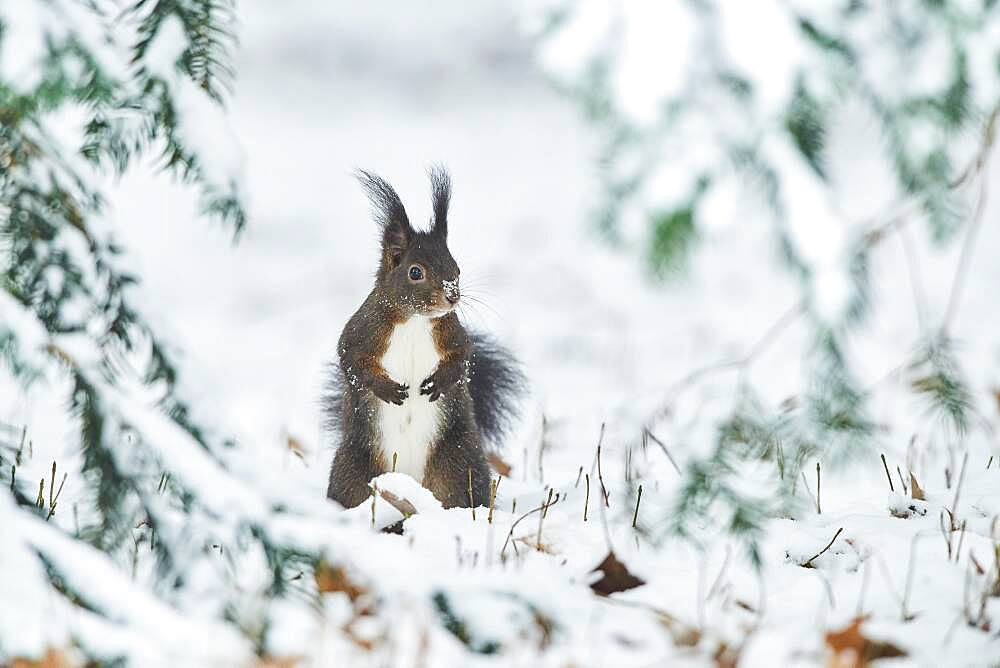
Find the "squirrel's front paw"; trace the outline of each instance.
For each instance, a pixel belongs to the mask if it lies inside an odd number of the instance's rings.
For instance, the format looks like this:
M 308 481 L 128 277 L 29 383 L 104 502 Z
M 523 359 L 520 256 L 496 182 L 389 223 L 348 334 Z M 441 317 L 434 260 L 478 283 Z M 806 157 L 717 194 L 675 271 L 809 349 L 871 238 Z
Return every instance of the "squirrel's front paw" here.
M 446 369 L 439 368 L 421 383 L 420 390 L 420 395 L 427 395 L 431 402 L 435 401 L 459 380 L 457 374 L 449 374 Z
M 379 379 L 372 388 L 374 395 L 383 401 L 397 405 L 401 405 L 408 397 L 409 386 L 397 383 L 389 379 Z
M 420 395 L 428 395 L 430 401 L 432 402 L 437 400 L 440 396 L 440 388 L 439 388 L 434 375 L 432 374 L 421 383 L 420 390 Z

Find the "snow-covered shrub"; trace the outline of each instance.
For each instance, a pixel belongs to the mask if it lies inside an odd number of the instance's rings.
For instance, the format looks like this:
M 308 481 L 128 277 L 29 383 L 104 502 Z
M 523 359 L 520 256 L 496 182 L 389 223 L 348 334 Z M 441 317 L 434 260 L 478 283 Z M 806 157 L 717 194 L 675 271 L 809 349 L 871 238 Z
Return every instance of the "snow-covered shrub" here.
M 856 2 L 847 0 L 622 2 L 543 0 L 525 3 L 524 23 L 537 38 L 537 58 L 553 80 L 578 98 L 605 138 L 600 165 L 605 191 L 597 222 L 610 239 L 645 257 L 654 275 L 667 278 L 685 267 L 703 239 L 717 239 L 745 226 L 759 225 L 773 240 L 773 257 L 746 258 L 766 265 L 779 258 L 793 278 L 798 295 L 769 332 L 748 335 L 748 354 L 703 370 L 669 391 L 647 423 L 667 428 L 663 414 L 677 408 L 678 395 L 719 374 L 739 375 L 737 387 L 714 416 L 717 429 L 676 437 L 699 443 L 670 524 L 682 534 L 712 506 L 720 525 L 747 538 L 754 551 L 762 519 L 778 511 L 789 513 L 805 459 L 817 456 L 834 463 L 871 450 L 880 437 L 868 403 L 872 390 L 854 372 L 855 334 L 869 321 L 878 290 L 870 273 L 873 249 L 915 227 L 926 247 L 939 250 L 961 239 L 960 266 L 968 263 L 982 217 L 1000 99 L 1000 11 L 994 2 Z M 930 314 L 917 277 L 911 276 L 921 323 L 898 366 L 912 388 L 942 420 L 938 426 L 957 444 L 976 426 L 974 402 L 949 334 L 965 278 L 960 267 L 942 312 Z M 782 406 L 762 399 L 744 379 L 754 360 L 794 323 L 809 330 L 799 392 Z M 780 472 L 772 494 L 745 495 L 739 482 L 750 460 L 774 460 Z

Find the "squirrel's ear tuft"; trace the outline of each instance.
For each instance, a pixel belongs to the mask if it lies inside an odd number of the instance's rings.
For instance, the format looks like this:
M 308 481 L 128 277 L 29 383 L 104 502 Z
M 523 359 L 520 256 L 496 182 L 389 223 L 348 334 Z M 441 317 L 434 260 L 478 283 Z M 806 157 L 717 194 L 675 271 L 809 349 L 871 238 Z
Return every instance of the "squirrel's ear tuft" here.
M 397 262 L 399 257 L 405 250 L 413 234 L 405 209 L 399 196 L 389 183 L 380 177 L 364 170 L 356 170 L 355 175 L 365 190 L 372 205 L 375 220 L 382 229 L 382 239 L 383 253 Z
M 436 165 L 430 168 L 429 173 L 431 184 L 432 203 L 434 216 L 432 232 L 447 238 L 447 217 L 451 194 L 451 179 L 446 169 L 441 165 Z

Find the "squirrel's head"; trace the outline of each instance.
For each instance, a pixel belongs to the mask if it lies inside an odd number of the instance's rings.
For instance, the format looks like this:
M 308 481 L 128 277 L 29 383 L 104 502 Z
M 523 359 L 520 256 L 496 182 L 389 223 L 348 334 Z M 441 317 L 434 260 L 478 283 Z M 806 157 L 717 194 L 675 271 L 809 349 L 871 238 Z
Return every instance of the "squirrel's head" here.
M 450 176 L 442 167 L 434 167 L 430 171 L 433 217 L 429 231 L 417 231 L 410 224 L 403 205 L 397 193 L 385 180 L 369 172 L 358 170 L 357 176 L 371 200 L 375 217 L 381 229 L 381 258 L 377 275 L 378 285 L 394 307 L 403 309 L 407 315 L 417 314 L 432 317 L 439 317 L 453 311 L 460 298 L 459 279 L 460 270 L 447 245 L 447 216 L 451 190 Z

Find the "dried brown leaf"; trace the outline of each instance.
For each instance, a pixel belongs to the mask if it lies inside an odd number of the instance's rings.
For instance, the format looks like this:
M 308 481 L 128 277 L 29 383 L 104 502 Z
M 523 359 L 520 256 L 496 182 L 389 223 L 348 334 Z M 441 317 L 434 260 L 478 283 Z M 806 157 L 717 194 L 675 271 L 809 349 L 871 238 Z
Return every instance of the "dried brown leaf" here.
M 825 639 L 826 645 L 831 649 L 832 654 L 827 664 L 828 668 L 865 668 L 876 659 L 906 656 L 906 652 L 891 643 L 869 639 L 862 633 L 862 626 L 867 617 L 859 617 L 841 631 L 833 631 L 826 634 Z
M 10 665 L 10 668 L 70 668 L 79 664 L 72 662 L 63 651 L 50 648 L 40 660 L 34 660 L 14 658 Z
M 315 570 L 315 579 L 318 591 L 322 593 L 342 592 L 346 594 L 351 601 L 355 601 L 366 592 L 364 588 L 354 583 L 348 576 L 344 568 L 340 566 L 333 566 L 321 561 Z
M 609 551 L 605 558 L 592 572 L 602 572 L 602 577 L 590 586 L 593 591 L 599 595 L 606 596 L 616 592 L 626 591 L 644 585 L 646 582 L 632 574 L 613 552 Z
M 290 434 L 286 436 L 286 446 L 290 452 L 302 460 L 305 461 L 308 452 L 300 440 Z
M 919 485 L 912 471 L 910 473 L 910 484 L 911 498 L 918 500 L 926 500 L 925 492 Z
M 303 664 L 303 657 L 263 657 L 257 664 L 257 668 L 297 668 Z
M 489 453 L 487 457 L 488 462 L 493 469 L 500 475 L 504 477 L 509 477 L 511 470 L 511 466 L 498 455 L 494 453 Z

